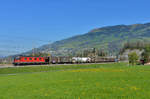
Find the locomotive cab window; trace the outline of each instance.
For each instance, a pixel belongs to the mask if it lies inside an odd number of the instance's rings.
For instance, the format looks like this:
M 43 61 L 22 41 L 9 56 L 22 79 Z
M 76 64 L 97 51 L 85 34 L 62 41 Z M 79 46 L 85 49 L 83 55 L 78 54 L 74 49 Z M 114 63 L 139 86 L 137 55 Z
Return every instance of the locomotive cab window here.
M 19 60 L 21 59 L 18 57 L 14 59 Z
M 37 58 L 34 58 L 34 60 L 37 60 Z
M 32 58 L 29 58 L 29 60 L 32 60 Z

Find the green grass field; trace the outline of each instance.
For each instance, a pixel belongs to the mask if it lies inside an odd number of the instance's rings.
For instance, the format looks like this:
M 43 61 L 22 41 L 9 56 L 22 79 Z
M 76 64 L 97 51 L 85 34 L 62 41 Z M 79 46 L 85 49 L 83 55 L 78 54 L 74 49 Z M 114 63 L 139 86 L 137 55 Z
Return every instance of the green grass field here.
M 127 66 L 127 64 L 123 63 L 115 63 L 113 64 L 103 64 L 81 65 L 76 65 L 60 66 L 50 67 L 46 66 L 30 67 L 4 68 L 0 70 L 0 99 L 150 99 L 150 66 Z

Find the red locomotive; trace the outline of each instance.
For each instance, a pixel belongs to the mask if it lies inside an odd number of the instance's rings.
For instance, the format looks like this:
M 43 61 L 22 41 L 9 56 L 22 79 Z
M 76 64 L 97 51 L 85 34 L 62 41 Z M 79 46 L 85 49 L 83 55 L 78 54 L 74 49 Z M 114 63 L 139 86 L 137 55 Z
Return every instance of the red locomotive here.
M 48 64 L 49 62 L 49 57 L 27 57 L 22 56 L 14 58 L 13 64 L 16 65 L 23 65 L 36 64 Z

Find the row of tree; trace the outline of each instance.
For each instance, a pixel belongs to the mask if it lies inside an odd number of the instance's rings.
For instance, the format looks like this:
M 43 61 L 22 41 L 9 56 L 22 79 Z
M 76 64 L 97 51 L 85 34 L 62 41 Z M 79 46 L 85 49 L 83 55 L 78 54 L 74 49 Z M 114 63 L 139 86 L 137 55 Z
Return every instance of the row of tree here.
M 131 50 L 135 49 L 139 49 L 140 50 L 145 49 L 145 47 L 150 45 L 150 42 L 138 41 L 136 42 L 126 42 L 120 51 L 119 55 L 120 54 L 121 54 L 127 49 L 131 49 Z
M 68 55 L 65 56 L 78 57 L 95 57 L 99 56 L 103 57 L 108 55 L 109 54 L 105 51 L 100 49 L 93 48 L 89 49 L 83 50 L 79 52 L 71 53 L 68 52 Z M 47 56 L 51 56 L 51 54 L 49 53 L 45 53 L 47 52 L 43 53 L 45 52 L 35 52 L 37 53 L 32 53 L 28 55 L 31 56 L 43 56 L 41 57 Z
M 139 59 L 140 61 L 143 65 L 146 63 L 150 62 L 150 45 L 145 45 L 145 47 L 143 47 L 143 51 L 144 50 L 141 55 L 142 56 L 138 56 L 136 52 L 133 52 L 128 55 L 129 59 L 129 63 L 133 65 L 137 64 Z

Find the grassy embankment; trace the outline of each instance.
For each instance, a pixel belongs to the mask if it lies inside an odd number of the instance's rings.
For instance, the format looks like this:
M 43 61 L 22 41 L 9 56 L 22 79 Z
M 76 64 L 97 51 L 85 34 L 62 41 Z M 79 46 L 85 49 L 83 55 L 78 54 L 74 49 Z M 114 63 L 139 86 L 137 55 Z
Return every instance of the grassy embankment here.
M 119 63 L 121 64 L 103 64 L 81 65 L 59 66 L 51 67 L 43 66 L 37 67 L 6 68 L 0 69 L 0 99 L 149 99 L 150 97 L 150 67 L 148 66 L 128 66 L 123 63 Z M 16 74 L 14 75 L 6 75 L 8 74 Z

